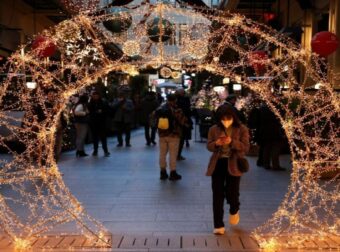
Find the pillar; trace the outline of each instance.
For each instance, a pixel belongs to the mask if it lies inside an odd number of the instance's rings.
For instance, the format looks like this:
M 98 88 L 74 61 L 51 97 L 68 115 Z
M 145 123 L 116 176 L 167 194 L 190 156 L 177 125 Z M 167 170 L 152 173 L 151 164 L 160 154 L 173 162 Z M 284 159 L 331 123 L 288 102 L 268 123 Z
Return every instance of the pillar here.
M 338 0 L 330 0 L 329 19 L 329 31 L 337 35 L 338 38 L 340 38 L 340 1 Z M 338 48 L 334 53 L 329 56 L 328 61 L 332 69 L 334 74 L 329 76 L 331 84 L 333 85 L 334 89 L 340 89 L 340 48 Z

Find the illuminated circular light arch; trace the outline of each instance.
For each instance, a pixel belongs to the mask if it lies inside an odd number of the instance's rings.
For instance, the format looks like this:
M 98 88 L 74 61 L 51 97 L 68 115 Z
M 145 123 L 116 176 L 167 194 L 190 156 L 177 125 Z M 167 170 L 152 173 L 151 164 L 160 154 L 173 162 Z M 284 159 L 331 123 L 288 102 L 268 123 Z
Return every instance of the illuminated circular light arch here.
M 0 226 L 15 242 L 18 247 L 26 246 L 32 237 L 50 230 L 57 225 L 74 221 L 84 234 L 100 241 L 105 246 L 105 228 L 89 215 L 65 185 L 53 157 L 54 137 L 60 112 L 65 109 L 66 100 L 73 94 L 113 71 L 121 71 L 132 74 L 141 69 L 151 67 L 159 69 L 165 68 L 195 72 L 206 71 L 236 80 L 256 93 L 266 102 L 279 118 L 289 140 L 293 167 L 290 184 L 284 200 L 271 218 L 264 224 L 256 229 L 253 234 L 263 248 L 282 246 L 298 245 L 312 236 L 322 237 L 331 234 L 339 235 L 339 214 L 336 210 L 339 205 L 339 184 L 334 180 L 320 182 L 318 176 L 323 169 L 338 171 L 339 167 L 339 106 L 338 97 L 333 91 L 324 70 L 327 66 L 315 55 L 302 49 L 295 43 L 272 29 L 236 14 L 195 8 L 178 9 L 166 4 L 145 4 L 133 7 L 127 5 L 133 21 L 128 30 L 120 33 L 112 33 L 103 26 L 103 21 L 114 18 L 108 14 L 94 13 L 83 13 L 41 34 L 49 44 L 53 41 L 59 50 L 59 59 L 40 58 L 45 47 L 31 50 L 28 44 L 12 55 L 4 70 L 9 74 L 0 89 L 0 125 L 13 133 L 27 148 L 21 153 L 11 150 L 6 143 L 5 137 L 0 136 L 0 145 L 8 149 L 11 155 L 1 161 L 0 183 L 9 190 L 0 193 Z M 175 38 L 175 33 L 183 22 L 188 26 L 189 34 L 180 36 L 182 40 L 175 43 L 150 40 L 148 36 L 148 21 L 157 17 L 168 21 L 175 28 L 169 41 Z M 6 110 L 22 108 L 26 113 L 23 127 L 14 127 L 12 118 Z M 46 90 L 51 88 L 57 90 L 56 104 L 52 109 L 45 106 Z M 259 50 L 276 50 L 278 56 L 274 58 L 263 57 L 251 58 Z M 280 97 L 272 93 L 273 83 L 284 83 L 288 88 Z M 305 87 L 317 83 L 320 88 L 313 94 L 306 93 Z M 28 74 L 32 81 L 38 84 L 34 91 L 27 89 Z M 290 235 L 289 243 L 279 243 L 279 236 Z M 296 70 L 302 72 L 302 81 L 297 80 Z M 159 27 L 158 38 L 162 37 L 163 28 Z M 42 113 L 43 119 L 37 117 L 37 108 Z M 201 27 L 206 28 L 203 34 L 197 32 Z M 23 212 L 17 214 L 18 205 Z

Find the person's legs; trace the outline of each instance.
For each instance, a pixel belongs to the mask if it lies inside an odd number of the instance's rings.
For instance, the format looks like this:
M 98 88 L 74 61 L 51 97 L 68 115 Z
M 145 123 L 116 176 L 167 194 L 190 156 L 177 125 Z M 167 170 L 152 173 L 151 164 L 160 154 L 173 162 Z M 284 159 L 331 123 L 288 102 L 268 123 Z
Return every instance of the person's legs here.
M 107 154 L 109 153 L 108 150 L 107 142 L 106 129 L 105 123 L 104 122 L 100 130 L 99 135 L 101 142 L 104 153 Z
M 167 165 L 166 160 L 167 153 L 168 151 L 168 147 L 167 138 L 165 137 L 160 137 L 159 140 L 159 151 L 160 149 L 159 156 L 159 165 L 161 169 L 166 169 Z
M 215 170 L 213 174 L 212 175 L 212 181 L 213 203 L 213 210 L 214 228 L 219 228 L 224 227 L 223 217 L 224 213 L 224 202 L 225 180 L 227 163 L 227 159 L 219 159 L 217 162 Z
M 168 145 L 166 137 L 160 137 L 159 140 L 159 159 L 160 175 L 160 179 L 163 180 L 168 178 L 168 176 L 166 170 L 167 165 L 166 160 L 166 158 L 168 150 Z
M 147 123 L 144 125 L 144 129 L 146 144 L 149 145 L 150 145 L 151 141 L 150 136 L 150 128 L 148 124 Z
M 130 124 L 126 124 L 124 125 L 125 131 L 125 142 L 127 147 L 128 147 L 132 146 L 130 144 L 131 132 L 131 128 Z
M 280 163 L 279 159 L 281 147 L 281 142 L 279 141 L 273 141 L 272 146 L 271 156 L 272 162 L 272 168 L 275 169 L 280 169 Z
M 156 127 L 151 127 L 151 143 L 155 145 L 157 143 L 155 142 L 157 129 Z
M 271 169 L 270 163 L 271 159 L 272 145 L 270 142 L 264 142 L 263 145 L 263 164 L 264 168 L 269 169 Z
M 76 143 L 77 151 L 84 151 L 85 140 L 88 132 L 88 125 L 86 124 L 80 123 L 76 123 L 75 125 L 77 137 L 76 135 Z
M 59 160 L 62 148 L 63 138 L 63 129 L 57 129 L 56 133 L 55 134 L 55 145 L 54 152 L 55 150 L 54 155 L 56 161 L 58 161 Z
M 185 139 L 184 140 L 184 136 L 183 134 L 180 138 L 178 150 L 177 159 L 180 160 L 184 160 L 184 158 L 183 158 L 181 153 L 182 153 L 183 148 Z
M 227 170 L 226 179 L 225 193 L 227 201 L 227 202 L 230 206 L 230 208 L 229 213 L 232 215 L 236 214 L 239 210 L 240 203 L 239 198 L 240 181 L 241 177 L 237 176 L 231 176 Z
M 177 156 L 178 152 L 179 144 L 180 139 L 177 137 L 170 137 L 168 138 L 169 146 L 169 153 L 170 157 L 169 158 L 169 162 L 170 170 L 172 171 L 176 171 Z
M 123 123 L 116 123 L 117 135 L 118 145 L 116 146 L 122 146 L 123 144 L 123 140 L 122 136 L 123 132 Z
M 263 144 L 259 144 L 259 149 L 257 163 L 256 162 L 257 166 L 264 166 L 264 162 L 263 158 L 264 159 L 263 157 L 264 153 L 264 149 Z
M 97 126 L 93 125 L 92 124 L 91 129 L 93 144 L 93 155 L 97 155 L 98 150 L 99 138 L 99 134 L 100 134 L 98 129 Z

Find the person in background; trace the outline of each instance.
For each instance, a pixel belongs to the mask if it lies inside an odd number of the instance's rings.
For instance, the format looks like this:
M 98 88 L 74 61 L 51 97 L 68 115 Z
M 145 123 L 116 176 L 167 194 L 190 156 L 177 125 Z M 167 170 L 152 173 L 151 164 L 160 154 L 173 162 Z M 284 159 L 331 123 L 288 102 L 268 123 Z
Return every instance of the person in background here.
M 257 134 L 257 140 L 260 147 L 259 160 L 258 164 L 269 170 L 281 171 L 286 169 L 281 167 L 279 157 L 282 145 L 284 141 L 285 134 L 278 117 L 274 113 L 266 104 L 263 104 L 258 110 L 257 126 L 256 130 Z
M 181 126 L 189 126 L 186 118 L 181 109 L 177 107 L 176 100 L 176 96 L 173 94 L 169 94 L 167 97 L 167 102 L 158 108 L 155 113 L 157 118 L 165 116 L 168 118 L 169 124 L 168 129 L 158 129 L 159 139 L 159 147 L 160 151 L 159 155 L 160 175 L 160 180 L 165 180 L 169 178 L 169 180 L 179 180 L 183 177 L 176 172 L 176 163 L 181 132 Z M 166 172 L 167 165 L 166 158 L 168 152 L 169 154 L 170 177 Z
M 89 120 L 88 98 L 87 94 L 80 96 L 78 101 L 75 106 L 73 111 L 75 123 L 76 133 L 76 156 L 79 157 L 84 157 L 89 155 L 87 154 L 86 154 L 84 149 L 86 137 L 87 137 L 89 125 L 88 126 Z
M 227 202 L 230 206 L 229 211 L 229 223 L 232 225 L 237 225 L 240 219 L 239 213 L 240 203 L 239 197 L 240 191 L 240 182 L 242 174 L 238 169 L 237 162 L 237 157 L 242 157 L 249 151 L 249 133 L 247 127 L 242 124 L 236 114 L 232 106 L 228 105 L 221 105 L 216 112 L 216 124 L 209 129 L 208 136 L 207 149 L 213 153 L 210 160 L 206 174 L 208 176 L 212 176 L 213 210 L 214 228 L 213 233 L 216 234 L 221 235 L 225 233 L 225 226 L 223 221 L 224 209 L 224 198 L 226 198 Z
M 247 123 L 246 118 L 242 111 L 238 110 L 235 106 L 236 105 L 237 97 L 235 94 L 232 94 L 228 95 L 228 96 L 225 101 L 225 104 L 227 104 L 231 105 L 239 119 L 243 124 L 246 124 Z
M 95 156 L 99 155 L 98 154 L 98 150 L 99 140 L 100 139 L 104 153 L 105 158 L 106 157 L 110 156 L 107 145 L 106 126 L 106 121 L 108 113 L 108 105 L 103 100 L 100 95 L 96 90 L 92 94 L 88 107 L 90 115 L 90 126 L 93 139 L 93 151 L 92 155 Z
M 186 159 L 182 156 L 182 152 L 185 141 L 189 144 L 188 140 L 191 139 L 191 135 L 192 127 L 193 123 L 191 117 L 191 105 L 190 98 L 185 95 L 185 91 L 183 88 L 179 88 L 181 89 L 176 90 L 177 102 L 177 106 L 182 110 L 184 114 L 187 119 L 188 124 L 189 122 L 189 127 L 183 126 L 182 127 L 182 132 L 180 138 L 179 148 L 178 151 L 177 160 L 184 160 Z
M 140 121 L 144 127 L 145 137 L 147 147 L 151 145 L 150 144 L 156 145 L 155 139 L 156 135 L 157 128 L 152 125 L 150 125 L 151 118 L 150 117 L 153 111 L 156 110 L 159 105 L 158 101 L 157 101 L 155 92 L 149 91 L 144 98 L 141 103 L 141 110 Z M 150 128 L 151 130 L 151 136 L 150 133 Z
M 61 154 L 63 141 L 63 136 L 64 130 L 67 126 L 67 122 L 63 111 L 62 111 L 58 119 L 56 126 L 55 138 L 54 151 L 54 158 L 57 163 L 59 159 Z M 45 104 L 46 108 L 49 112 L 50 115 L 53 116 L 58 112 L 58 105 L 59 107 L 58 101 L 55 90 L 49 90 L 47 94 L 47 101 Z
M 117 131 L 117 138 L 118 142 L 117 147 L 122 147 L 123 145 L 123 134 L 125 131 L 125 141 L 126 147 L 131 147 L 130 141 L 131 135 L 131 127 L 134 121 L 134 106 L 132 100 L 127 98 L 127 92 L 123 91 L 119 93 L 119 97 L 114 101 L 112 107 L 115 112 L 113 120 L 115 124 Z

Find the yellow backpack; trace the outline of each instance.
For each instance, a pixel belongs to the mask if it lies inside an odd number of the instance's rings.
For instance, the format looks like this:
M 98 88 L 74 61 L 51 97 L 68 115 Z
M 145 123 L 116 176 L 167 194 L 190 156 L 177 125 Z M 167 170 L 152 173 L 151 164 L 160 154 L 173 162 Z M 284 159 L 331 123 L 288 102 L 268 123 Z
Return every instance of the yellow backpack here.
M 158 120 L 158 129 L 166 130 L 169 129 L 169 119 L 166 117 L 160 117 Z

